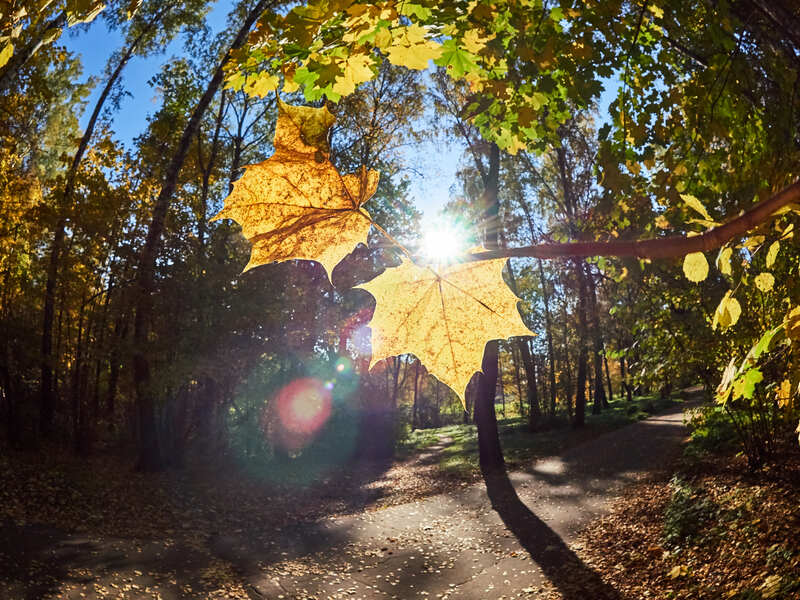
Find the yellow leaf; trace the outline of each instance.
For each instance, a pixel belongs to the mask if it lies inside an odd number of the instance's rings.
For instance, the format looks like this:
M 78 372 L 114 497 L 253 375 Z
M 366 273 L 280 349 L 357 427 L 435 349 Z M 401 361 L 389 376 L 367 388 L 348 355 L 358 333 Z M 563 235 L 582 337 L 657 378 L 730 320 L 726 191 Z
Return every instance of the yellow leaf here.
M 782 381 L 778 388 L 776 390 L 776 398 L 779 408 L 783 408 L 788 406 L 790 400 L 792 395 L 792 388 L 790 380 L 787 379 Z
M 774 241 L 770 246 L 767 253 L 766 258 L 766 267 L 771 269 L 774 264 L 777 257 L 780 247 L 780 241 Z
M 683 265 L 683 269 L 687 279 L 693 282 L 700 282 L 706 279 L 709 271 L 708 263 L 703 253 L 701 252 L 686 254 Z
M 477 54 L 485 47 L 487 42 L 494 38 L 495 34 L 492 34 L 488 37 L 480 37 L 480 35 L 476 29 L 469 29 L 464 35 L 459 45 L 472 54 Z
M 144 0 L 130 0 L 126 9 L 126 18 L 129 20 L 133 18 L 139 10 Z
M 424 27 L 415 24 L 393 30 L 391 45 L 385 49 L 390 62 L 395 65 L 404 66 L 411 69 L 424 70 L 428 68 L 429 61 L 439 58 L 442 52 L 441 45 L 431 40 L 426 39 L 427 31 Z
M 720 252 L 717 259 L 717 266 L 721 273 L 731 276 L 732 272 L 731 261 L 732 252 L 732 248 L 726 245 Z
M 253 96 L 264 97 L 275 91 L 279 84 L 279 80 L 277 76 L 266 73 L 261 73 L 253 78 L 244 86 L 244 90 L 248 95 Z
M 688 567 L 684 565 L 677 565 L 672 568 L 669 572 L 668 576 L 673 579 L 675 579 L 679 577 L 684 576 L 688 573 Z
M 652 4 L 648 6 L 648 8 L 653 15 L 657 18 L 663 18 L 663 9 L 662 9 L 655 4 Z
M 14 45 L 8 40 L 0 51 L 0 68 L 4 66 L 8 62 L 12 56 L 14 51 Z
M 342 70 L 342 74 L 336 77 L 332 90 L 340 95 L 345 96 L 353 93 L 359 84 L 370 80 L 374 77 L 374 73 L 372 69 L 373 62 L 370 56 L 366 54 L 356 54 L 350 56 L 339 65 Z
M 764 243 L 765 237 L 762 235 L 755 235 L 748 238 L 738 247 L 745 248 L 751 252 L 751 253 L 755 251 L 760 245 Z
M 775 574 L 767 577 L 758 589 L 760 590 L 762 599 L 767 599 L 774 598 L 779 594 L 782 583 L 782 575 Z
M 722 299 L 715 312 L 712 322 L 712 329 L 716 329 L 718 324 L 723 330 L 736 324 L 741 314 L 741 304 L 732 296 L 732 292 L 730 289 Z
M 423 70 L 427 69 L 430 60 L 434 60 L 440 57 L 442 51 L 440 46 L 434 42 L 424 42 L 413 46 L 397 45 L 392 45 L 386 49 L 390 62 L 395 65 L 406 67 L 410 69 Z
M 774 276 L 770 273 L 764 272 L 755 277 L 755 282 L 756 286 L 760 291 L 765 292 L 769 292 L 773 288 L 774 284 Z
M 737 371 L 736 366 L 736 359 L 732 358 L 723 373 L 721 381 L 716 390 L 716 398 L 718 403 L 724 404 L 730 395 L 731 391 L 731 385 L 735 376 Z
M 658 215 L 655 220 L 655 224 L 658 228 L 662 229 L 666 229 L 670 228 L 670 224 L 669 222 L 664 215 Z
M 374 44 L 377 48 L 384 49 L 391 45 L 392 40 L 392 36 L 390 31 L 385 28 L 381 28 L 378 32 L 375 37 Z
M 680 194 L 681 198 L 683 199 L 686 204 L 696 211 L 707 221 L 713 221 L 707 210 L 703 204 L 694 196 L 689 194 Z
M 474 373 L 480 370 L 485 344 L 492 339 L 533 335 L 523 324 L 517 306 L 519 300 L 502 280 L 502 271 L 507 259 L 454 264 L 438 271 L 405 260 L 398 268 L 391 268 L 369 282 L 360 286 L 376 298 L 376 309 L 370 325 L 372 332 L 372 365 L 388 357 L 407 353 L 414 354 L 427 368 L 430 373 L 454 390 L 463 401 L 467 385 Z
M 268 160 L 247 167 L 244 175 L 237 181 L 223 208 L 213 219 L 229 218 L 241 223 L 243 234 L 252 244 L 251 256 L 245 271 L 259 265 L 292 259 L 305 259 L 318 261 L 324 266 L 329 276 L 333 268 L 359 243 L 366 243 L 370 222 L 369 216 L 361 206 L 377 190 L 378 172 L 362 170 L 359 174 L 340 175 L 328 159 L 329 149 L 327 140 L 334 118 L 326 108 L 296 107 L 279 102 L 279 113 L 274 141 L 275 152 Z
M 395 42 L 401 42 L 409 46 L 419 44 L 425 42 L 429 31 L 424 27 L 415 23 L 405 27 L 399 27 L 393 30 L 393 38 Z
M 785 317 L 784 322 L 785 330 L 788 337 L 794 341 L 800 341 L 800 304 L 789 311 Z

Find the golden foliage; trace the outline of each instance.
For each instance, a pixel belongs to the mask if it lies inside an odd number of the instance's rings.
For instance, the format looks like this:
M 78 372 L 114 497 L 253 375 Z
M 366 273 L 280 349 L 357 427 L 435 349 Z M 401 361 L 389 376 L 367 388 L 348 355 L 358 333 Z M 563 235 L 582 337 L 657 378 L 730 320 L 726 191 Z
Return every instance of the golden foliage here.
M 226 199 L 224 207 L 213 219 L 230 218 L 241 224 L 243 233 L 252 244 L 251 256 L 245 271 L 259 265 L 292 259 L 306 259 L 321 262 L 329 276 L 334 268 L 358 243 L 365 243 L 371 222 L 368 214 L 361 206 L 376 191 L 379 176 L 377 172 L 364 170 L 357 174 L 340 175 L 329 160 L 328 134 L 335 118 L 326 108 L 296 107 L 279 102 L 279 113 L 274 141 L 275 151 L 272 157 L 263 162 L 246 167 L 246 172 L 234 185 L 233 191 Z
M 370 325 L 372 332 L 372 365 L 391 356 L 407 353 L 416 355 L 431 374 L 453 389 L 463 401 L 467 383 L 480 368 L 486 342 L 499 338 L 534 335 L 522 322 L 517 306 L 518 299 L 501 278 L 506 259 L 496 259 L 486 261 L 457 264 L 436 271 L 432 268 L 420 266 L 406 260 L 397 268 L 388 269 L 376 278 L 360 286 L 376 298 L 376 309 Z
M 702 252 L 693 253 L 687 254 L 684 259 L 683 266 L 684 273 L 689 280 L 693 282 L 701 282 L 707 278 L 709 270 L 708 262 Z

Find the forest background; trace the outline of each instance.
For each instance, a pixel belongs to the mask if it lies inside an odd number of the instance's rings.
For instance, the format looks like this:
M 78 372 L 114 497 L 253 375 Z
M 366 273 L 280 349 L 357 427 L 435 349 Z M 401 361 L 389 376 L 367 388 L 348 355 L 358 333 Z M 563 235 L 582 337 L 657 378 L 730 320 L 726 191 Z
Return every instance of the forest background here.
M 116 447 L 147 471 L 209 456 L 265 465 L 314 454 L 339 465 L 363 456 L 388 456 L 409 430 L 477 419 L 480 432 L 497 433 L 494 412 L 524 417 L 533 430 L 567 421 L 580 429 L 587 404 L 600 413 L 610 398 L 701 383 L 713 403 L 708 413 L 726 421 L 754 468 L 763 463 L 797 424 L 799 290 L 797 216 L 799 16 L 789 3 L 737 2 L 561 2 L 382 5 L 315 3 L 296 11 L 268 2 L 238 2 L 222 24 L 218 6 L 197 2 L 14 2 L 3 4 L 0 97 L 2 105 L 0 263 L 0 393 L 5 443 L 26 448 L 46 440 L 84 455 Z M 249 250 L 234 221 L 211 221 L 247 165 L 270 157 L 278 110 L 275 89 L 282 85 L 285 101 L 327 106 L 337 117 L 330 140 L 330 160 L 343 173 L 375 168 L 381 181 L 367 206 L 377 226 L 414 252 L 439 254 L 448 238 L 461 251 L 479 242 L 498 249 L 540 247 L 510 261 L 504 279 L 519 296 L 522 318 L 535 335 L 489 344 L 482 371 L 461 400 L 410 354 L 388 359 L 369 370 L 369 328 L 375 301 L 354 286 L 397 264 L 398 250 L 377 228 L 328 276 L 317 262 L 290 261 L 241 272 Z M 462 150 L 444 219 L 435 222 L 416 205 L 418 167 L 457 158 L 430 150 L 443 141 Z M 118 32 L 119 47 L 109 51 L 103 76 L 87 81 L 66 37 L 104 28 Z M 159 66 L 147 92 L 134 85 L 138 107 L 157 101 L 137 135 L 128 134 L 126 70 L 138 60 Z M 662 239 L 676 247 L 666 259 L 613 245 L 618 241 Z M 564 242 L 600 243 L 555 259 L 545 246 Z M 498 442 L 482 436 L 482 458 L 502 464 Z M 725 240 L 716 235 L 738 216 L 747 227 Z M 349 28 L 361 36 L 342 46 L 331 36 Z M 680 251 L 692 237 L 709 246 Z

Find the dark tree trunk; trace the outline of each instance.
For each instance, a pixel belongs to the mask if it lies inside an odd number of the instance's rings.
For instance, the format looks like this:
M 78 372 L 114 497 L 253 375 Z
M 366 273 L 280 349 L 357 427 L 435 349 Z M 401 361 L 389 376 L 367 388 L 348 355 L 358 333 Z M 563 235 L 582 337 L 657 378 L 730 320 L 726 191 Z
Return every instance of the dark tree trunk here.
M 482 472 L 491 472 L 504 470 L 505 466 L 499 438 L 495 408 L 495 395 L 498 372 L 498 345 L 496 341 L 491 341 L 486 346 L 482 366 L 482 373 L 479 377 L 474 409 L 475 419 L 478 431 L 479 460 Z
M 603 357 L 604 367 L 609 396 L 608 396 L 611 401 L 614 397 L 614 392 L 613 390 L 608 361 L 607 354 L 604 348 Z
M 413 401 L 412 408 L 412 431 L 418 428 L 418 388 L 419 374 L 420 362 L 418 359 L 415 364 L 414 379 Z
M 586 388 L 588 364 L 587 339 L 587 287 L 582 261 L 576 258 L 573 263 L 578 282 L 578 339 L 579 347 L 578 352 L 577 385 L 573 426 L 577 428 L 583 427 L 585 423 Z
M 530 350 L 527 343 L 522 343 L 523 353 L 523 362 L 526 363 L 526 372 L 530 372 L 530 377 L 528 381 L 528 400 L 529 404 L 528 427 L 529 431 L 535 431 L 538 427 L 541 417 L 541 413 L 539 403 L 539 399 L 535 359 L 531 355 Z
M 542 262 L 540 259 L 538 263 L 540 280 L 543 296 L 545 315 L 545 324 L 547 343 L 549 364 L 550 400 L 550 418 L 554 417 L 556 408 L 556 390 L 555 371 L 556 367 L 553 340 L 552 322 L 549 305 L 550 303 L 550 297 L 547 288 L 543 269 Z
M 156 261 L 159 251 L 169 205 L 177 184 L 178 176 L 187 156 L 192 139 L 198 131 L 201 121 L 224 79 L 224 69 L 234 51 L 243 46 L 254 23 L 272 0 L 261 0 L 248 13 L 233 42 L 217 67 L 203 95 L 194 110 L 184 130 L 175 152 L 167 167 L 164 182 L 153 208 L 152 218 L 140 256 L 134 294 L 136 310 L 134 325 L 134 349 L 133 363 L 136 399 L 136 408 L 139 436 L 137 469 L 147 471 L 160 470 L 163 465 L 156 428 L 154 391 L 152 387 L 148 340 L 153 308 L 153 296 L 156 286 Z
M 83 422 L 85 419 L 82 394 L 81 393 L 81 377 L 83 369 L 83 336 L 86 299 L 84 296 L 79 313 L 75 360 L 73 365 L 72 380 L 70 390 L 70 394 L 73 428 L 73 440 L 75 452 L 79 454 L 85 454 L 86 446 L 83 434 Z
M 522 391 L 519 363 L 521 359 L 520 356 L 521 353 L 515 344 L 512 348 L 512 357 L 514 368 L 515 383 L 517 390 L 520 416 L 525 416 L 524 405 L 524 399 Z
M 501 409 L 502 415 L 505 420 L 506 416 L 506 407 L 505 392 L 503 382 L 503 373 L 502 354 L 500 353 L 498 347 L 498 367 L 497 390 L 496 388 L 495 396 L 499 393 L 501 400 Z
M 498 342 L 490 341 L 485 348 L 482 364 L 482 372 L 479 376 L 474 406 L 475 421 L 478 429 L 479 460 L 482 472 L 488 473 L 506 470 L 499 438 L 495 408 L 495 395 L 498 372 Z M 499 180 L 499 149 L 496 144 L 491 144 L 488 173 L 484 180 L 485 245 L 490 249 L 499 248 L 499 210 L 497 197 Z
M 529 415 L 529 425 L 532 429 L 536 427 L 541 417 L 541 413 L 536 382 L 536 377 L 535 366 L 531 357 L 530 349 L 525 339 L 515 337 L 512 343 L 518 350 L 520 354 L 525 372 L 527 384 L 527 401 L 530 408 Z M 519 296 L 514 271 L 509 263 L 508 270 L 510 287 L 515 294 Z
M 620 364 L 621 384 L 625 391 L 626 396 L 626 400 L 628 403 L 632 402 L 632 391 L 626 368 L 626 360 L 623 355 L 620 359 Z
M 593 346 L 593 359 L 594 395 L 593 414 L 599 414 L 602 408 L 609 406 L 605 391 L 603 380 L 603 373 L 602 364 L 604 344 L 602 334 L 600 327 L 600 323 L 596 292 L 596 285 L 588 264 L 584 263 L 586 280 L 588 284 L 589 292 L 589 303 L 591 319 Z
M 574 413 L 573 407 L 572 388 L 572 367 L 569 354 L 569 347 L 567 327 L 567 322 L 566 301 L 562 306 L 562 340 L 564 351 L 564 369 L 565 373 L 564 392 L 568 415 L 571 420 Z
M 110 76 L 98 98 L 65 178 L 64 190 L 58 205 L 59 217 L 56 224 L 49 257 L 44 300 L 41 348 L 40 431 L 45 438 L 52 434 L 52 425 L 55 403 L 55 393 L 53 381 L 53 362 L 52 343 L 55 301 L 55 293 L 61 262 L 63 257 L 66 232 L 67 217 L 74 192 L 77 176 L 81 163 L 92 137 L 99 117 L 113 87 L 141 41 L 158 20 L 154 19 L 128 47 Z

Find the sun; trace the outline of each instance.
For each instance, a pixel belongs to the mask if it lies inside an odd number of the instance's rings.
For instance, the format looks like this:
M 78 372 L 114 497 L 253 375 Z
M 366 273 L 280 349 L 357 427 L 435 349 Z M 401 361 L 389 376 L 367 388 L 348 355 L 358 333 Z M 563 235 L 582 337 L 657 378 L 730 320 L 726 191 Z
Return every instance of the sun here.
M 423 256 L 430 261 L 437 263 L 449 262 L 465 252 L 466 248 L 466 233 L 459 228 L 448 223 L 433 223 L 424 230 L 420 249 Z

